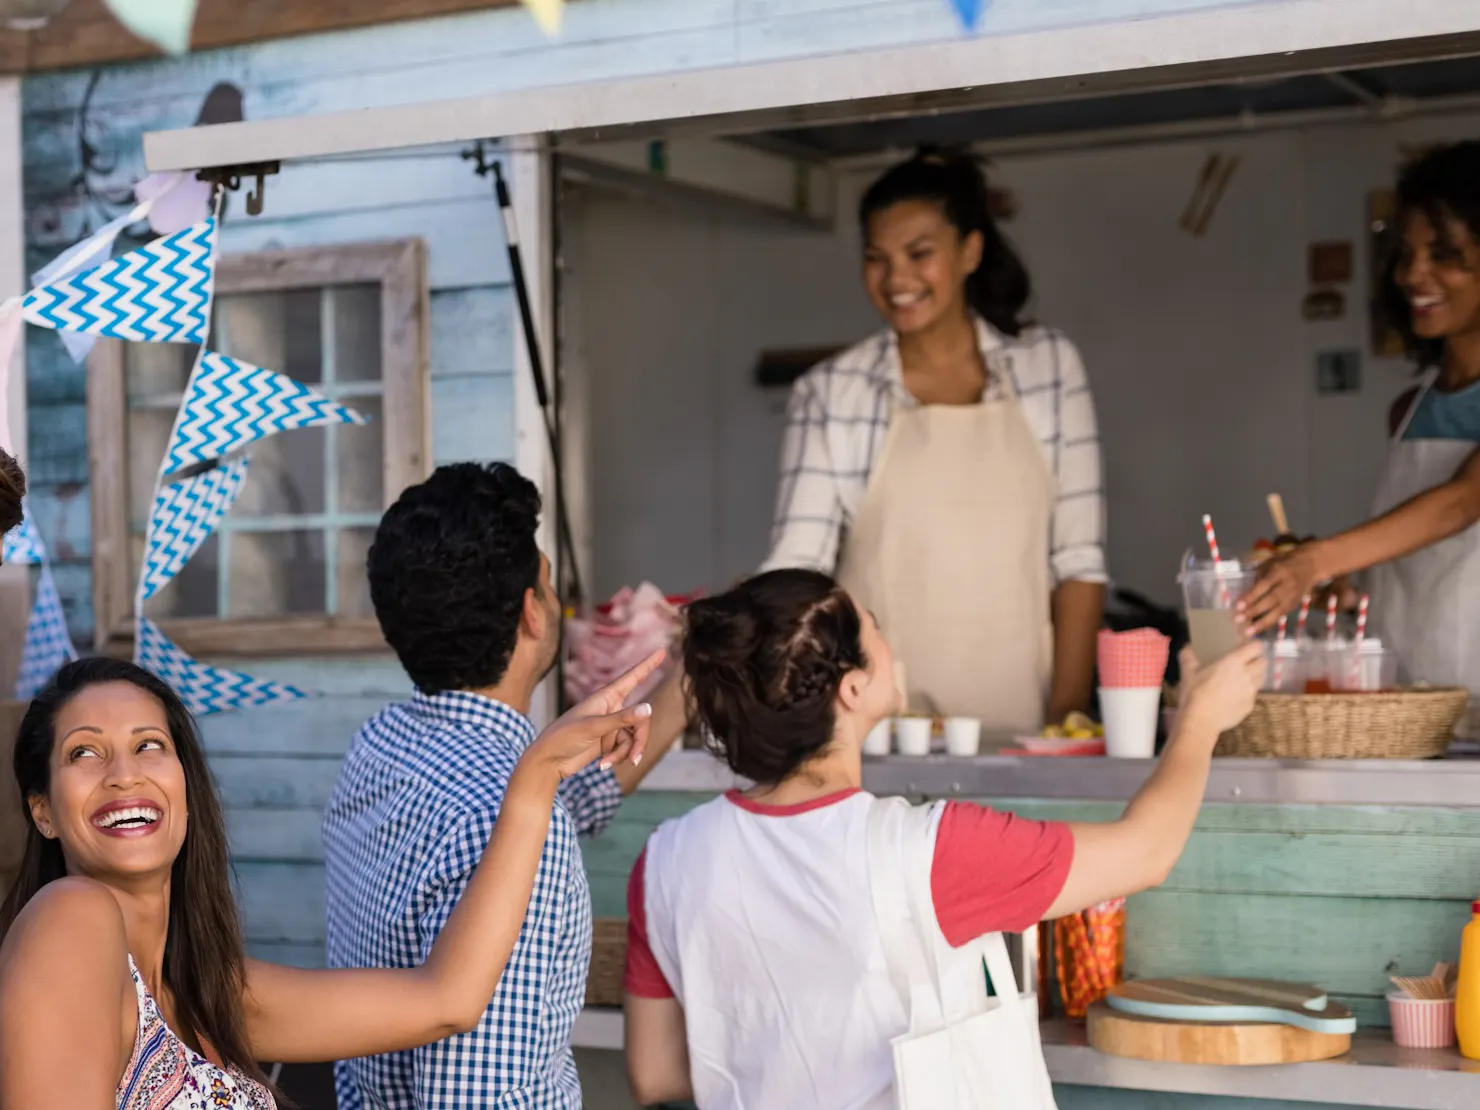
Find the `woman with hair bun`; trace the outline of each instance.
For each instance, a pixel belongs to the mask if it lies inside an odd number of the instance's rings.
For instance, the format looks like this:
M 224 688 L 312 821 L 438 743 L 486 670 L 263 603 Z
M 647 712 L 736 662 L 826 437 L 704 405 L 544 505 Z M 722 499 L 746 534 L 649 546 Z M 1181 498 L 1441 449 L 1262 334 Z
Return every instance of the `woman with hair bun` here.
M 914 922 L 954 949 L 1157 885 L 1166 878 L 1186 844 L 1201 803 L 1217 738 L 1248 715 L 1266 670 L 1260 646 L 1250 643 L 1202 672 L 1187 652 L 1179 720 L 1155 769 L 1117 821 L 1097 824 L 1034 822 L 957 800 L 910 808 L 897 799 L 874 799 L 860 787 L 863 738 L 898 707 L 892 653 L 872 615 L 826 574 L 791 568 L 763 574 L 726 593 L 689 605 L 683 655 L 691 702 L 716 754 L 755 786 L 719 797 L 656 829 L 634 868 L 628 888 L 629 933 L 625 985 L 627 1064 L 634 1095 L 641 1106 L 693 1099 L 701 1110 L 804 1106 L 817 1110 L 884 1110 L 895 1106 L 890 1043 L 910 1028 L 909 1008 L 887 968 L 894 957 L 876 918 L 869 849 L 878 809 L 907 810 L 920 851 L 902 854 L 922 887 L 928 879 L 930 922 Z M 1047 1081 L 1040 1057 L 1019 1062 Z
M 887 328 L 815 367 L 797 381 L 790 400 L 771 553 L 763 569 L 805 567 L 833 574 L 888 627 L 902 661 L 910 710 L 981 719 L 988 732 L 1036 732 L 1044 723 L 1090 707 L 1096 638 L 1102 615 L 1106 577 L 1100 452 L 1093 404 L 1080 354 L 1061 333 L 1023 321 L 1031 290 L 1028 272 L 993 220 L 986 180 L 975 162 L 965 154 L 927 150 L 892 168 L 870 186 L 860 202 L 864 286 Z

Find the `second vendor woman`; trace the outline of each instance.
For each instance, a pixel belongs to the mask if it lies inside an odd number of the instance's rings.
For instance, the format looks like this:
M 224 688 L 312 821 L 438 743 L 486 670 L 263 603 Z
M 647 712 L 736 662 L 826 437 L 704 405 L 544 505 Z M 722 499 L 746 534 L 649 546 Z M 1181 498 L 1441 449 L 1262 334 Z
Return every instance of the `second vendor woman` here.
M 1106 576 L 1101 462 L 1094 408 L 1080 355 L 1065 336 L 1021 320 L 1030 292 L 1030 276 L 992 219 L 986 180 L 974 160 L 952 153 L 925 151 L 888 171 L 869 188 L 860 203 L 864 287 L 888 327 L 805 373 L 794 388 L 789 406 L 773 545 L 765 569 L 799 565 L 831 573 L 877 617 L 903 664 L 911 711 L 978 717 L 987 731 L 1031 731 L 1089 705 Z

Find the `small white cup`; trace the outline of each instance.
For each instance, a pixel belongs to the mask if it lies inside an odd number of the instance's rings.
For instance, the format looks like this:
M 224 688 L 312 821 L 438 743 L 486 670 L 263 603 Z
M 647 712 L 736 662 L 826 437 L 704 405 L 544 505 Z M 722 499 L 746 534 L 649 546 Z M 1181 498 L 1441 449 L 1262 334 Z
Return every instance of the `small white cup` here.
M 930 753 L 932 729 L 932 720 L 927 717 L 901 717 L 895 720 L 895 733 L 898 753 L 907 756 L 925 756 Z
M 1105 735 L 1106 755 L 1112 758 L 1150 758 L 1154 756 L 1156 735 L 1162 692 L 1160 687 L 1143 688 L 1100 688 L 1099 695 Z
M 892 738 L 892 720 L 886 717 L 876 725 L 865 738 L 862 748 L 863 755 L 879 757 L 890 754 Z
M 974 718 L 955 717 L 947 719 L 944 724 L 945 747 L 948 754 L 955 757 L 973 757 L 979 755 L 981 738 L 981 721 Z

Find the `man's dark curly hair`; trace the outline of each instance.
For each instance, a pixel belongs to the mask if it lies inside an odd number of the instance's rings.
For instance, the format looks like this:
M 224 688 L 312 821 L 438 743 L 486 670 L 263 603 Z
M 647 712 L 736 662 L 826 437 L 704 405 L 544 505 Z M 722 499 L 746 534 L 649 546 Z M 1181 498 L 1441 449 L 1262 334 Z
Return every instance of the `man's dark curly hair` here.
M 26 492 L 26 478 L 16 459 L 0 448 L 0 534 L 8 532 L 22 522 L 22 500 Z
M 542 501 L 535 486 L 507 464 L 458 463 L 439 467 L 424 483 L 408 488 L 384 515 L 368 555 L 367 568 L 372 601 L 385 638 L 419 691 L 425 694 L 492 686 L 503 678 L 515 646 L 525 593 L 539 584 L 540 554 L 535 537 Z

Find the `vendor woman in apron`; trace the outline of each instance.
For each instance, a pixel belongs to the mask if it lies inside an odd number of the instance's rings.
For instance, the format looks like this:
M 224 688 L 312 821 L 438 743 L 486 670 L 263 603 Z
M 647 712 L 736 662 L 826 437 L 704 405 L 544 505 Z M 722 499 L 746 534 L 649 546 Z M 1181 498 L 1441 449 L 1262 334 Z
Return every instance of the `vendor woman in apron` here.
M 1030 732 L 1091 704 L 1096 640 L 1104 605 L 1104 509 L 1096 418 L 1083 366 L 1073 343 L 1050 329 L 1025 325 L 1019 316 L 1031 293 L 1028 273 L 991 218 L 987 183 L 974 161 L 955 154 L 924 152 L 888 171 L 869 188 L 860 204 L 864 285 L 888 328 L 810 370 L 795 385 L 789 405 L 773 547 L 764 569 L 803 567 L 831 573 L 877 617 L 900 657 L 911 711 L 977 717 L 989 732 Z
M 1310 543 L 1271 563 L 1244 605 L 1255 629 L 1266 629 L 1320 585 L 1371 567 L 1372 625 L 1412 681 L 1463 686 L 1480 696 L 1480 461 L 1475 450 L 1480 443 L 1480 142 L 1466 142 L 1432 151 L 1403 172 L 1398 188 L 1398 228 L 1401 238 L 1385 294 L 1422 375 L 1418 386 L 1398 399 L 1390 418 L 1391 445 L 1376 499 L 1373 519 L 1357 528 Z

